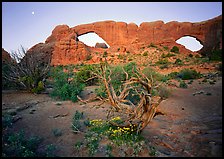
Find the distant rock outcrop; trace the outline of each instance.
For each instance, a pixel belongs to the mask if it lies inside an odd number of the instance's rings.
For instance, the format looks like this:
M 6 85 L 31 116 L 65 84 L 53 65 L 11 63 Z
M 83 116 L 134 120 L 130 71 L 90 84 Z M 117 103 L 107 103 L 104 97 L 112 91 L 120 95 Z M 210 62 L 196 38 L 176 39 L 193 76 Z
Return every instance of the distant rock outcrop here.
M 109 47 L 104 43 L 96 43 L 95 46 L 95 48 L 104 48 L 105 49 Z
M 5 63 L 11 61 L 12 59 L 9 53 L 2 48 L 2 63 Z
M 135 50 L 140 48 L 143 46 L 147 46 L 151 43 L 158 45 L 168 46 L 170 49 L 174 46 L 178 46 L 180 48 L 180 52 L 192 52 L 181 45 L 175 42 L 180 38 L 186 36 L 191 36 L 196 38 L 204 47 L 198 52 L 207 52 L 216 49 L 222 48 L 222 15 L 206 21 L 194 23 L 188 22 L 180 22 L 174 21 L 166 23 L 162 21 L 146 22 L 141 23 L 139 27 L 133 23 L 128 24 L 124 22 L 106 21 L 97 22 L 88 24 L 84 24 L 80 25 L 70 28 L 66 25 L 62 25 L 56 26 L 51 35 L 47 39 L 44 44 L 40 45 L 47 46 L 52 46 L 52 52 L 48 53 L 52 55 L 51 65 L 59 65 L 76 64 L 81 62 L 85 60 L 92 53 L 98 51 L 103 48 L 98 48 L 90 47 L 86 45 L 82 42 L 78 40 L 78 37 L 84 34 L 88 33 L 93 32 L 100 36 L 110 47 L 108 50 L 116 50 L 116 52 L 118 48 L 124 48 L 124 50 Z

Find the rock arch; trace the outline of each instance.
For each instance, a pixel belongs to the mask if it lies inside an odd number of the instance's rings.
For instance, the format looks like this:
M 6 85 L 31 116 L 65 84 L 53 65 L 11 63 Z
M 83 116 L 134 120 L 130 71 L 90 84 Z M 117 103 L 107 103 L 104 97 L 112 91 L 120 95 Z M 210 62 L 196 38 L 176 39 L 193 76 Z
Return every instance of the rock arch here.
M 87 56 L 92 52 L 96 51 L 78 40 L 78 36 L 92 32 L 93 32 L 100 36 L 110 47 L 110 49 L 121 47 L 129 49 L 138 49 L 144 45 L 148 45 L 151 43 L 165 45 L 171 48 L 175 45 L 180 46 L 176 42 L 176 40 L 184 36 L 189 36 L 194 37 L 203 44 L 203 48 L 200 51 L 200 53 L 207 52 L 216 49 L 222 49 L 222 15 L 209 20 L 195 23 L 187 22 L 180 22 L 174 21 L 166 23 L 162 21 L 146 22 L 141 23 L 139 27 L 133 23 L 128 24 L 124 22 L 106 21 L 94 22 L 94 23 L 78 25 L 74 27 L 70 28 L 66 25 L 60 25 L 55 28 L 45 42 L 45 45 L 54 44 L 54 49 L 52 55 L 52 65 L 65 64 L 74 64 L 80 61 L 79 59 L 83 59 Z M 180 48 L 180 52 L 188 52 L 191 50 L 188 50 L 184 48 Z
M 197 38 L 192 36 L 187 35 L 185 36 L 184 36 L 176 40 L 176 44 L 177 43 L 181 45 L 186 46 L 184 47 L 190 50 L 194 52 L 199 52 L 197 51 L 201 52 L 199 51 L 203 48 L 203 44 L 201 40 L 200 42 L 200 39 Z M 200 49 L 194 50 L 189 49 L 190 47 L 189 45 L 193 45 L 195 47 L 197 47 Z M 188 42 L 188 44 L 185 44 L 185 42 Z M 194 47 L 191 46 L 192 48 Z

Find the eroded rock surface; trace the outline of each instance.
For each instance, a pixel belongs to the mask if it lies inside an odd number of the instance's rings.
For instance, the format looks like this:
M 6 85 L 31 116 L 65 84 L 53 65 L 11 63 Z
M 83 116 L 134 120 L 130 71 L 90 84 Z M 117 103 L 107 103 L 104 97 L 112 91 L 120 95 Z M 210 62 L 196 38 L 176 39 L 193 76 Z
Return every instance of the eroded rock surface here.
M 60 25 L 56 26 L 51 35 L 47 39 L 44 44 L 38 44 L 41 45 L 52 45 L 53 47 L 51 65 L 59 65 L 76 64 L 85 61 L 91 54 L 95 52 L 99 52 L 103 53 L 106 49 L 91 47 L 86 45 L 82 42 L 78 40 L 78 36 L 92 32 L 98 34 L 110 47 L 107 51 L 113 51 L 119 48 L 125 48 L 125 50 L 132 50 L 132 53 L 143 46 L 147 46 L 151 44 L 167 46 L 171 48 L 174 46 L 178 46 L 181 53 L 188 52 L 192 52 L 183 46 L 176 43 L 176 40 L 184 36 L 191 36 L 196 38 L 204 47 L 198 52 L 206 52 L 210 51 L 214 49 L 222 49 L 222 15 L 209 20 L 195 23 L 187 22 L 181 22 L 173 21 L 166 23 L 162 21 L 146 22 L 141 23 L 139 27 L 133 23 L 128 24 L 124 22 L 107 21 L 95 22 L 94 23 L 78 25 L 74 27 L 70 28 L 66 25 Z M 96 62 L 100 60 L 100 58 L 93 58 L 92 62 Z

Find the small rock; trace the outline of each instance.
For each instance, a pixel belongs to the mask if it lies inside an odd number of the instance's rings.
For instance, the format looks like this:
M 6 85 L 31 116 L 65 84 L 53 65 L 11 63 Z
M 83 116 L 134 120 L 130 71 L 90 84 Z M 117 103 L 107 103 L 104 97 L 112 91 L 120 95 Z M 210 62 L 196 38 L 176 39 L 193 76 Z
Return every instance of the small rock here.
M 7 115 L 8 114 L 13 116 L 17 114 L 16 110 L 15 109 L 11 109 L 7 111 Z
M 18 120 L 22 119 L 22 116 L 18 115 L 17 115 L 13 117 L 12 122 L 13 123 L 17 122 Z

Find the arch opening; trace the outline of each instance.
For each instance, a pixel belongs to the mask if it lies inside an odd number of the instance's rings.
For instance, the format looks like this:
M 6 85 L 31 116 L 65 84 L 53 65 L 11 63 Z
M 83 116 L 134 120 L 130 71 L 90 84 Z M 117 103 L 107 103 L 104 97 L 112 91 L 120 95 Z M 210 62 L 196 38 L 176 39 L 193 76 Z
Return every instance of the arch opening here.
M 105 43 L 108 49 L 110 47 L 105 40 L 104 40 L 98 35 L 94 32 L 88 32 L 88 33 L 80 35 L 81 36 L 78 36 L 79 41 L 80 41 L 89 46 L 94 47 L 95 47 L 96 43 Z
M 190 36 L 186 36 L 182 37 L 175 41 L 177 42 L 177 43 L 182 45 L 186 47 L 188 49 L 194 52 L 199 51 L 201 48 L 202 50 L 203 45 L 201 43 L 197 38 Z

